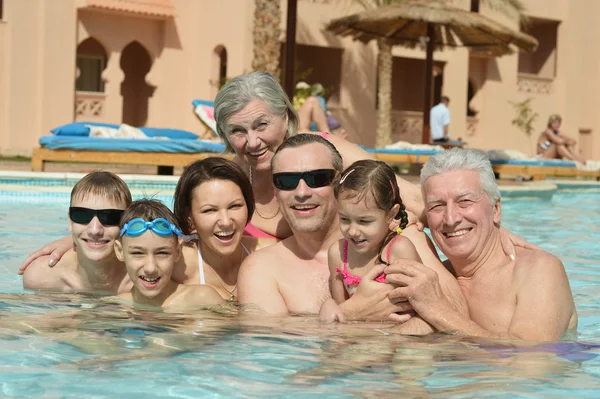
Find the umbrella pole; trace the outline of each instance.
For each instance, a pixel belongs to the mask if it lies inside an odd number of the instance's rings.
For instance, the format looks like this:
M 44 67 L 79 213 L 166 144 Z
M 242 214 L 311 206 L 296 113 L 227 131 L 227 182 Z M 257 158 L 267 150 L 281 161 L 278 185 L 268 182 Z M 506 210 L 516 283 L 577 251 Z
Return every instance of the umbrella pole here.
M 286 43 L 285 48 L 284 88 L 291 101 L 294 95 L 295 87 L 294 77 L 295 63 L 296 26 L 297 14 L 297 0 L 288 0 L 287 5 Z
M 423 113 L 423 120 L 422 143 L 425 144 L 430 144 L 430 113 L 432 98 L 433 63 L 434 39 L 434 26 L 430 22 L 427 26 L 428 39 L 426 49 L 425 76 L 425 101 Z

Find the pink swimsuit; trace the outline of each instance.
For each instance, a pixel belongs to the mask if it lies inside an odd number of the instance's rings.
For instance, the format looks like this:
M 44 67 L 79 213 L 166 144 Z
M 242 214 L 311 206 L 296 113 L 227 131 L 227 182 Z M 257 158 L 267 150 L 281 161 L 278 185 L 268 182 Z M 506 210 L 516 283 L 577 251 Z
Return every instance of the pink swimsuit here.
M 253 225 L 252 222 L 248 222 L 244 229 L 243 234 L 247 236 L 261 238 L 274 238 L 280 240 L 283 238 L 276 237 L 268 233 L 267 233 Z
M 342 276 L 344 285 L 349 295 L 353 296 L 361 280 L 361 277 L 354 275 L 348 271 L 347 261 L 348 245 L 349 245 L 347 240 L 344 241 L 343 268 L 344 269 L 336 268 L 336 271 Z M 386 257 L 389 263 L 391 250 L 393 243 L 399 235 L 395 235 L 390 242 L 387 249 L 386 253 Z M 386 276 L 384 272 L 374 280 L 384 284 Z

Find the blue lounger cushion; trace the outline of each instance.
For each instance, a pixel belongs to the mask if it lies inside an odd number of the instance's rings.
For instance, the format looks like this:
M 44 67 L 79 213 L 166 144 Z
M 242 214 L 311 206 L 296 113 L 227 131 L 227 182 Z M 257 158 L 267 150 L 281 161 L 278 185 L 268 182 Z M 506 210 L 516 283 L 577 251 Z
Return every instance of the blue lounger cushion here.
M 561 167 L 573 168 L 577 167 L 577 163 L 573 161 L 566 160 L 550 159 L 491 159 L 490 162 L 494 165 L 508 165 L 531 166 L 538 166 Z
M 223 152 L 225 148 L 224 144 L 208 141 L 183 139 L 179 140 L 141 139 L 116 138 L 84 137 L 44 136 L 40 138 L 39 142 L 42 147 L 52 150 L 64 149 L 73 150 L 102 151 L 137 152 L 156 152 L 179 153 L 195 153 L 208 152 L 219 153 Z
M 56 136 L 86 137 L 89 136 L 90 132 L 89 126 L 110 127 L 108 128 L 119 129 L 119 125 L 113 124 L 94 122 L 73 122 L 55 128 L 51 130 L 51 133 Z M 158 136 L 167 137 L 171 139 L 182 139 L 197 140 L 199 136 L 193 133 L 184 130 L 167 128 L 142 127 L 138 128 L 149 137 L 154 137 Z
M 433 155 L 441 151 L 432 149 L 410 149 L 406 148 L 396 149 L 376 148 L 378 149 L 370 148 L 365 148 L 366 151 L 370 153 L 398 154 L 417 155 Z

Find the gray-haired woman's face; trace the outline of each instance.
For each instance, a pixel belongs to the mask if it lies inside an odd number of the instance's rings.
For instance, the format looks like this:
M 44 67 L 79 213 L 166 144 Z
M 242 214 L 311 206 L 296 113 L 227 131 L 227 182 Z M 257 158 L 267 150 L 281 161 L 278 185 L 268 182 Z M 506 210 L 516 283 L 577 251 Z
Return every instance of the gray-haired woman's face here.
M 269 108 L 265 102 L 259 99 L 255 99 L 241 110 L 231 115 L 227 121 L 227 125 L 225 129 L 226 136 L 236 155 L 253 169 L 259 171 L 270 170 L 271 159 L 278 147 L 282 144 L 285 139 L 288 126 L 287 116 L 282 117 L 273 113 Z

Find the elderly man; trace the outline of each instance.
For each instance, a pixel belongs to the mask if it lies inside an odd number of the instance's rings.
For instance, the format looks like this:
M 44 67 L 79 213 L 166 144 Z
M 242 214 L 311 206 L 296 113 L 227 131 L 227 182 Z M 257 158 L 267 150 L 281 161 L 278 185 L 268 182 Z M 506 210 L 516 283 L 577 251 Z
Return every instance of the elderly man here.
M 416 262 L 400 261 L 386 269 L 387 281 L 398 286 L 388 297 L 398 300 L 407 300 L 418 314 L 439 331 L 454 331 L 467 335 L 497 338 L 545 341 L 558 339 L 569 329 L 577 328 L 577 315 L 568 280 L 563 265 L 559 259 L 541 250 L 518 248 L 515 260 L 506 256 L 500 242 L 501 201 L 500 194 L 489 160 L 481 151 L 454 148 L 435 155 L 426 162 L 421 173 L 421 183 L 429 227 L 435 242 L 448 259 L 448 267 L 454 272 L 469 306 L 470 318 L 457 313 L 450 302 L 443 295 L 437 275 L 427 267 Z
M 238 277 L 238 295 L 241 303 L 251 303 L 271 314 L 316 314 L 325 300 L 330 297 L 328 282 L 329 272 L 327 256 L 328 248 L 335 242 L 342 238 L 337 217 L 337 204 L 333 190 L 333 184 L 342 169 L 342 158 L 333 145 L 318 135 L 300 134 L 288 139 L 280 146 L 272 160 L 272 169 L 277 198 L 281 211 L 294 233 L 291 237 L 248 256 L 241 266 Z M 359 318 L 368 318 L 374 308 L 380 312 L 374 316 L 382 319 L 396 312 L 407 310 L 406 303 L 392 304 L 386 296 L 394 287 L 390 285 L 376 283 L 378 287 L 378 294 L 371 297 L 369 287 L 360 288 L 352 299 L 345 302 L 342 310 Z M 438 262 L 438 267 L 432 267 L 447 296 L 462 299 L 458 285 L 452 275 Z M 410 333 L 424 333 L 433 331 L 430 326 L 417 317 L 404 324 Z M 380 305 L 364 307 L 360 299 L 366 297 L 380 299 Z

